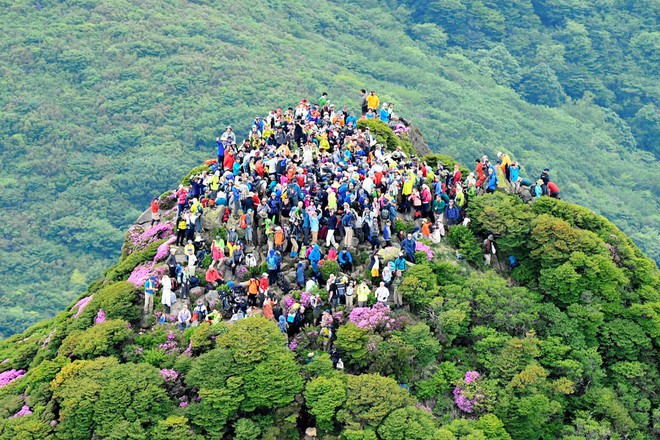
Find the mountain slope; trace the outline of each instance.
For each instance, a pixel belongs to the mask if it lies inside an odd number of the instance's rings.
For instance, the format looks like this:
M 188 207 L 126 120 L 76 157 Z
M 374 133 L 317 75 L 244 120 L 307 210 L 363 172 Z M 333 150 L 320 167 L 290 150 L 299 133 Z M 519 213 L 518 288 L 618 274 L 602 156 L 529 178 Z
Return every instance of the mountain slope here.
M 454 153 L 468 165 L 475 155 L 503 150 L 511 152 L 531 176 L 549 165 L 565 196 L 610 217 L 655 259 L 659 255 L 658 162 L 649 154 L 629 148 L 626 127 L 587 98 L 552 109 L 527 103 L 513 90 L 494 81 L 491 74 L 456 52 L 442 55 L 426 43 L 412 39 L 403 14 L 379 6 L 379 2 L 316 2 L 313 14 L 306 2 L 259 1 L 141 2 L 89 0 L 80 2 L 4 1 L 0 27 L 5 31 L 0 58 L 0 128 L 2 143 L 0 173 L 0 218 L 4 226 L 0 242 L 0 277 L 12 280 L 0 286 L 0 303 L 5 311 L 0 318 L 0 334 L 8 335 L 60 310 L 116 256 L 123 230 L 138 216 L 140 206 L 176 181 L 176 177 L 213 152 L 212 140 L 229 123 L 240 123 L 277 105 L 293 105 L 292 96 L 316 97 L 326 89 L 334 102 L 358 109 L 357 90 L 362 87 L 377 89 L 382 101 L 394 101 L 398 112 L 417 121 L 435 151 Z M 235 127 L 244 136 L 247 125 Z
M 517 196 L 498 193 L 470 198 L 470 227 L 452 226 L 446 244 L 423 243 L 430 248 L 419 253 L 400 286 L 408 311 L 392 311 L 381 306 L 335 310 L 337 345 L 346 368 L 340 372 L 322 349 L 321 328 L 312 325 L 288 341 L 274 323 L 259 316 L 179 330 L 157 303 L 156 316 L 164 316 L 162 324 L 141 316 L 143 278 L 164 268 L 170 242 L 168 232 L 151 244 L 132 239 L 133 246 L 72 305 L 58 315 L 0 343 L 0 439 L 115 438 L 128 436 L 153 440 L 203 438 L 295 439 L 312 427 L 321 438 L 391 439 L 396 438 L 447 439 L 474 438 L 528 440 L 547 438 L 589 439 L 595 436 L 652 439 L 657 431 L 660 330 L 660 270 L 614 224 L 582 207 L 546 197 L 525 205 Z M 480 240 L 492 233 L 497 235 L 496 271 L 482 265 Z M 280 301 L 284 308 L 309 301 L 309 293 L 292 291 Z M 368 245 L 355 255 L 357 267 L 351 277 L 367 273 Z M 224 229 L 211 214 L 205 220 L 207 242 Z M 194 288 L 190 300 L 216 301 L 218 296 Z M 511 272 L 503 266 L 509 255 L 516 255 L 521 264 Z M 339 270 L 328 261 L 321 272 L 326 276 Z M 164 207 L 164 224 L 173 221 L 175 213 Z M 286 257 L 283 267 L 287 273 L 293 261 Z M 258 276 L 262 267 L 247 271 Z M 326 295 L 325 288 L 311 291 Z

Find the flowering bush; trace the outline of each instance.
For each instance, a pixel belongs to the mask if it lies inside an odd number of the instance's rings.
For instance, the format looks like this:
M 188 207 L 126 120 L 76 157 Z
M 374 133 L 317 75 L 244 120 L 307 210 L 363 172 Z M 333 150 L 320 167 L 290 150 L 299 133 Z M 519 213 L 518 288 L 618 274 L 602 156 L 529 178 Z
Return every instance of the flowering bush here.
M 288 295 L 283 298 L 283 303 L 282 301 L 284 311 L 287 312 L 295 303 L 295 302 L 294 298 Z
M 72 309 L 76 309 L 77 310 L 73 317 L 76 318 L 81 314 L 89 302 L 93 299 L 93 295 L 90 295 L 90 296 L 83 298 L 76 303 L 73 307 Z
M 139 226 L 135 225 L 128 230 L 125 242 L 125 249 L 128 254 L 137 251 L 143 250 L 149 244 L 169 236 L 173 234 L 173 225 L 169 223 L 160 223 L 144 230 Z
M 311 303 L 311 294 L 308 292 L 305 291 L 301 293 L 300 298 L 300 304 L 305 307 L 309 307 Z
M 170 369 L 161 369 L 160 372 L 161 375 L 166 382 L 171 382 L 175 381 L 179 378 L 179 374 L 176 370 Z
M 24 416 L 33 414 L 33 413 L 28 405 L 23 405 L 23 406 L 20 411 L 17 412 L 17 413 L 10 417 L 8 418 L 11 419 L 16 418 Z
M 127 281 L 131 283 L 137 287 L 143 286 L 147 279 L 152 276 L 156 277 L 156 279 L 160 279 L 167 268 L 161 267 L 154 268 L 155 261 L 150 263 L 146 263 L 136 266 L 133 270 Z
M 52 337 L 55 333 L 56 329 L 53 329 L 46 338 L 43 342 L 41 346 L 43 348 L 49 343 Z
M 390 316 L 390 309 L 383 304 L 377 303 L 372 308 L 364 307 L 356 307 L 350 312 L 349 321 L 355 324 L 357 327 L 368 330 L 384 330 L 388 331 L 396 329 L 399 326 L 398 321 Z
M 418 251 L 426 253 L 426 255 L 429 261 L 433 260 L 434 254 L 430 247 L 420 241 L 416 241 L 416 251 Z
M 0 373 L 0 388 L 1 388 L 22 377 L 26 374 L 24 370 L 19 370 L 11 369 Z
M 485 404 L 486 396 L 482 384 L 480 380 L 481 376 L 477 371 L 468 371 L 465 375 L 464 379 L 460 381 L 454 389 L 453 394 L 455 403 L 461 411 L 468 413 L 472 413 L 480 409 Z
M 156 254 L 154 257 L 154 261 L 159 261 L 165 259 L 169 254 L 170 250 L 170 246 L 172 243 L 176 241 L 176 237 L 174 236 L 172 237 L 171 237 L 160 245 L 157 250 Z
M 106 316 L 105 312 L 101 309 L 100 308 L 95 319 L 95 324 L 99 324 L 105 322 L 106 322 Z
M 246 281 L 249 275 L 249 272 L 247 267 L 243 266 L 239 266 L 236 271 L 236 276 L 239 280 L 244 281 Z

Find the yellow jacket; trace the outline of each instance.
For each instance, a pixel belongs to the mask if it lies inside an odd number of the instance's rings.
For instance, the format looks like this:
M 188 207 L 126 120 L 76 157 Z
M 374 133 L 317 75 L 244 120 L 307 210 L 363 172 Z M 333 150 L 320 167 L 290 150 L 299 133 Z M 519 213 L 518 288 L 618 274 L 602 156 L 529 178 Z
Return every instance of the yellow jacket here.
M 372 94 L 368 95 L 366 99 L 367 101 L 368 107 L 373 109 L 377 111 L 379 106 L 380 102 L 380 101 L 377 95 L 370 95 Z

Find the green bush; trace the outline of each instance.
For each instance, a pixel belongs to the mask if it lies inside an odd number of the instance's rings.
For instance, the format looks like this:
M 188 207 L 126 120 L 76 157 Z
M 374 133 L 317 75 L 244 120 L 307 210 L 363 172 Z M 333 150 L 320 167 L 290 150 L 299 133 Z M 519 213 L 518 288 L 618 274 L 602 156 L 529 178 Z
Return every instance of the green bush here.
M 240 418 L 234 425 L 234 440 L 259 440 L 261 433 L 261 431 L 258 425 L 253 421 L 249 419 L 245 418 Z
M 187 175 L 182 178 L 181 183 L 185 186 L 191 185 L 190 184 L 190 180 L 194 175 L 199 174 L 200 174 L 205 171 L 210 171 L 210 167 L 202 164 L 196 167 L 189 171 Z
M 344 361 L 349 366 L 358 370 L 368 366 L 368 355 L 367 344 L 369 340 L 369 331 L 358 327 L 354 324 L 349 322 L 349 323 L 340 327 L 337 331 L 337 337 L 335 344 L 343 356 Z
M 398 218 L 394 220 L 394 231 L 395 233 L 404 232 L 405 234 L 412 233 L 416 225 L 412 222 L 408 222 Z
M 152 261 L 156 254 L 158 248 L 165 240 L 160 240 L 147 245 L 144 250 L 133 252 L 124 258 L 116 265 L 106 271 L 105 276 L 106 283 L 110 283 L 125 280 L 138 265 L 147 261 Z
M 54 399 L 60 410 L 60 422 L 56 429 L 61 438 L 79 439 L 96 437 L 107 438 L 117 435 L 119 429 L 130 431 L 120 433 L 127 437 L 144 438 L 147 432 L 172 411 L 173 406 L 163 386 L 163 380 L 159 372 L 155 367 L 145 364 L 119 364 L 115 358 L 99 358 L 92 361 L 77 361 L 64 367 L 52 383 Z
M 320 268 L 321 273 L 323 280 L 328 280 L 331 275 L 337 275 L 340 271 L 340 267 L 336 261 L 329 260 L 325 260 L 323 264 Z
M 336 413 L 337 409 L 343 406 L 347 396 L 346 385 L 344 381 L 339 378 L 334 378 L 318 377 L 307 383 L 304 393 L 305 400 L 310 412 L 316 419 L 316 426 L 320 429 L 326 431 L 331 431 L 334 426 Z
M 118 355 L 121 353 L 120 346 L 128 339 L 131 334 L 126 321 L 116 319 L 104 322 L 93 326 L 86 330 L 77 330 L 71 333 L 63 342 L 58 352 L 64 356 L 72 356 L 79 359 L 89 359 L 100 356 L 111 355 Z
M 337 419 L 351 429 L 370 427 L 377 428 L 392 411 L 413 404 L 414 400 L 406 390 L 400 387 L 395 380 L 375 374 L 364 374 L 357 376 L 348 375 L 348 390 L 346 402 L 337 413 Z
M 106 313 L 106 319 L 120 319 L 134 323 L 141 317 L 141 310 L 137 303 L 138 291 L 132 283 L 124 281 L 105 286 L 96 293 L 79 318 L 88 313 L 95 317 L 100 308 Z
M 473 264 L 478 265 L 482 264 L 483 261 L 482 250 L 473 232 L 467 227 L 460 225 L 455 225 L 448 229 L 449 231 L 447 235 L 448 240 L 461 254 L 466 260 Z
M 405 273 L 403 281 L 398 288 L 402 295 L 404 301 L 410 304 L 411 308 L 418 311 L 422 310 L 430 304 L 434 297 L 438 295 L 437 279 L 429 265 L 423 265 L 419 264 L 410 267 Z

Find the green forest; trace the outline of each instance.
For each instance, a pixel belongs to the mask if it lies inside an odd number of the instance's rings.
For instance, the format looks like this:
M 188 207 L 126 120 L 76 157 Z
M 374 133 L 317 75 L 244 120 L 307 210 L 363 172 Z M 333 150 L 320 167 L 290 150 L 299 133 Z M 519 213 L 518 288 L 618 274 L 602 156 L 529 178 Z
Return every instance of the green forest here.
M 140 320 L 143 290 L 131 282 L 129 276 L 144 265 L 161 266 L 171 241 L 160 240 L 129 250 L 64 311 L 0 343 L 0 439 L 86 439 L 90 438 L 172 440 L 236 438 L 243 440 L 300 438 L 313 426 L 316 438 L 330 440 L 420 440 L 651 439 L 660 436 L 660 357 L 660 270 L 614 224 L 585 208 L 545 196 L 530 205 L 513 195 L 498 192 L 474 197 L 468 207 L 470 226 L 451 226 L 446 243 L 434 244 L 428 239 L 399 284 L 407 310 L 391 310 L 369 297 L 369 307 L 346 309 L 340 305 L 332 314 L 337 323 L 335 344 L 341 354 L 343 369 L 324 350 L 320 327 L 311 324 L 289 341 L 274 322 L 255 315 L 233 322 L 208 322 L 182 330 L 173 323 Z M 483 266 L 481 242 L 488 233 L 497 235 L 498 251 L 494 268 Z M 282 304 L 303 303 L 306 292 L 294 290 L 282 298 Z M 340 270 L 330 260 L 321 267 L 324 279 Z M 517 255 L 520 265 L 510 271 L 503 263 L 509 255 Z
M 0 27 L 3 31 L 0 55 L 0 218 L 4 226 L 0 241 L 0 307 L 0 336 L 6 337 L 62 310 L 118 256 L 124 232 L 153 198 L 171 187 L 183 173 L 214 153 L 213 141 L 229 122 L 244 136 L 249 126 L 239 124 L 278 105 L 293 105 L 302 97 L 314 98 L 328 90 L 331 101 L 358 110 L 360 87 L 376 89 L 382 101 L 395 103 L 397 112 L 419 125 L 433 150 L 453 155 L 469 166 L 475 157 L 504 150 L 521 163 L 526 175 L 535 176 L 548 166 L 565 199 L 583 205 L 613 221 L 656 261 L 660 260 L 658 166 L 660 34 L 657 29 L 658 3 L 651 1 L 522 0 L 510 1 L 316 1 L 313 6 L 300 0 L 183 1 L 3 0 Z

